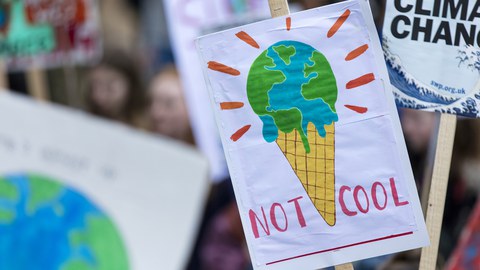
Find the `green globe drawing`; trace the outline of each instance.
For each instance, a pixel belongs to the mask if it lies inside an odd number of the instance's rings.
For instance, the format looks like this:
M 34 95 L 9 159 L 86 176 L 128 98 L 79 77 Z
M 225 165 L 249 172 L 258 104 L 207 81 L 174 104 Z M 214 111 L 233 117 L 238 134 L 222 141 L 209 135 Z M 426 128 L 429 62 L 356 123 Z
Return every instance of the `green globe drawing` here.
M 85 269 L 106 270 L 125 270 L 129 269 L 127 253 L 119 232 L 107 215 L 82 194 L 48 177 L 32 174 L 12 174 L 0 178 L 0 270 L 81 270 Z
M 338 93 L 335 76 L 329 63 L 324 55 L 310 45 L 300 42 L 287 40 L 278 42 L 272 45 L 260 54 L 253 63 L 249 71 L 247 83 L 247 95 L 250 104 L 263 123 L 263 137 L 268 143 L 276 140 L 279 132 L 288 133 L 297 130 L 302 140 L 306 152 L 310 153 L 310 145 L 307 134 L 307 127 L 309 123 L 313 123 L 321 137 L 326 137 L 325 125 L 329 125 L 338 120 L 335 105 Z

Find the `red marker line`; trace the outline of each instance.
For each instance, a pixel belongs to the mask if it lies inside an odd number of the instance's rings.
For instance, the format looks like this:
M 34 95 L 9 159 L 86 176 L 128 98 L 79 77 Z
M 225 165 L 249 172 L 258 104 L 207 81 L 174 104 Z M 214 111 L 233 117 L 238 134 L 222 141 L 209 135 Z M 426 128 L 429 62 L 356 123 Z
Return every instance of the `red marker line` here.
M 346 84 L 346 88 L 349 89 L 355 88 L 369 83 L 375 80 L 375 77 L 373 73 L 369 73 L 350 81 Z
M 236 35 L 237 37 L 246 43 L 253 47 L 258 49 L 260 48 L 257 42 L 247 33 L 243 31 L 236 33 Z
M 230 138 L 232 141 L 236 142 L 238 140 L 250 129 L 251 125 L 247 125 L 241 128 L 233 134 Z
M 244 104 L 243 102 L 224 102 L 220 103 L 221 110 L 229 110 L 241 108 L 245 105 Z
M 327 37 L 330 38 L 334 35 L 348 18 L 350 16 L 351 12 L 348 8 L 337 20 L 327 33 Z
M 286 27 L 287 31 L 290 31 L 291 27 L 291 17 L 287 17 L 286 20 Z
M 357 106 L 353 105 L 343 105 L 347 108 L 360 114 L 363 114 L 367 112 L 368 110 L 368 108 L 364 107 Z
M 345 59 L 346 61 L 350 61 L 356 58 L 364 53 L 369 48 L 368 44 L 364 44 L 366 45 L 363 45 L 350 52 L 346 57 Z
M 212 70 L 213 70 L 227 74 L 231 75 L 236 76 L 240 75 L 240 71 L 237 70 L 233 68 L 217 62 L 213 61 L 209 61 L 208 64 L 208 68 Z
M 267 263 L 266 265 L 270 265 L 295 259 L 323 253 L 342 249 L 351 247 L 365 244 L 375 242 L 377 242 L 389 239 L 411 235 L 414 233 L 412 232 L 407 232 L 405 233 L 397 234 L 384 237 L 365 241 L 347 245 L 342 246 L 324 250 L 309 253 L 288 258 L 275 261 Z

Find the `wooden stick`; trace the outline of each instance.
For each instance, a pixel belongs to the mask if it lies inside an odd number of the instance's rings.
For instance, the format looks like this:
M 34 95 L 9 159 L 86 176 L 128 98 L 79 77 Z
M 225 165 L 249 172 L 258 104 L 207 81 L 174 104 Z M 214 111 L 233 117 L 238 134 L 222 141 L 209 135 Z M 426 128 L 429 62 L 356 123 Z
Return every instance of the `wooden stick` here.
M 288 4 L 287 0 L 268 0 L 272 18 L 289 15 L 290 13 Z M 352 270 L 354 269 L 352 264 L 350 263 L 346 263 L 348 264 L 344 264 L 336 266 L 335 267 L 336 270 Z
M 430 192 L 427 208 L 426 223 L 431 242 L 430 246 L 423 248 L 421 253 L 420 270 L 435 270 L 437 261 L 439 242 L 442 224 L 443 215 L 450 168 L 456 125 L 456 115 L 442 114 L 440 120 L 434 164 Z
M 335 266 L 335 270 L 352 270 L 354 269 L 352 263 L 346 263 L 348 264 L 344 264 Z
M 47 89 L 47 85 L 45 79 L 45 73 L 40 69 L 36 67 L 34 67 L 27 71 L 27 75 L 28 91 L 31 96 L 38 100 L 46 101 L 49 99 L 49 95 Z
M 4 90 L 8 90 L 9 85 L 8 84 L 8 74 L 6 65 L 5 61 L 1 60 L 0 61 L 0 91 Z
M 268 0 L 272 18 L 276 17 L 285 16 L 290 14 L 289 8 L 287 0 Z

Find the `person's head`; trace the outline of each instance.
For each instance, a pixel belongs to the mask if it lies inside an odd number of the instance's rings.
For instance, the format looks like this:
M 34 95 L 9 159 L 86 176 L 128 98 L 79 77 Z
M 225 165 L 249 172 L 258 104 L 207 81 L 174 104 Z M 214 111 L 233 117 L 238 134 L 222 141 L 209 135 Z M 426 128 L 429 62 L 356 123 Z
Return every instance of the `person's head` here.
M 425 154 L 428 149 L 431 137 L 434 131 L 435 127 L 435 113 L 409 109 L 402 109 L 401 120 L 402 126 L 406 141 L 410 151 L 417 154 Z
M 177 139 L 182 140 L 186 142 L 193 143 L 188 114 L 183 95 L 183 90 L 179 76 L 174 66 L 168 66 L 156 75 L 151 81 L 149 87 L 149 91 L 150 104 L 148 112 L 152 131 L 158 134 L 162 134 Z
M 86 95 L 87 109 L 93 114 L 110 119 L 123 121 L 131 124 L 137 116 L 143 105 L 143 93 L 135 66 L 128 56 L 119 52 L 107 52 L 104 56 L 101 62 L 91 69 L 88 75 L 88 85 Z

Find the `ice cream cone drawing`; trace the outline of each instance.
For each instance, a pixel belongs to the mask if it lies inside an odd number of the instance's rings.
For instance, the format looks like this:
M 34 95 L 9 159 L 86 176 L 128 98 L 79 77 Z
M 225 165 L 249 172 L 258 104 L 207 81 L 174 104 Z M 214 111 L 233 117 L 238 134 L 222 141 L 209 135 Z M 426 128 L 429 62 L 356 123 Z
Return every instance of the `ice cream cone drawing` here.
M 329 61 L 351 61 L 360 56 L 369 49 L 368 44 L 363 44 L 346 54 L 343 59 L 329 59 L 312 45 L 294 40 L 280 40 L 264 49 L 254 38 L 244 31 L 236 33 L 237 38 L 260 52 L 250 66 L 246 83 L 246 97 L 251 108 L 261 121 L 262 125 L 261 129 L 263 138 L 268 143 L 276 143 L 279 150 L 288 161 L 293 171 L 321 217 L 330 226 L 334 226 L 336 222 L 335 171 L 335 125 L 339 120 L 336 105 L 340 87 L 347 89 L 352 89 L 369 83 L 375 80 L 374 73 L 369 73 L 351 80 L 345 86 L 338 86 L 337 79 Z M 208 61 L 208 69 L 234 76 L 240 76 L 244 71 L 216 61 Z M 326 38 L 333 38 L 350 15 L 348 8 L 336 21 L 326 34 Z M 220 104 L 221 110 L 231 110 L 243 108 L 246 102 L 234 101 L 225 101 Z M 251 129 L 251 125 L 245 125 L 232 134 L 230 139 L 235 142 Z M 341 105 L 355 113 L 364 114 L 368 111 L 368 107 L 346 104 Z M 290 32 L 293 22 L 288 16 L 285 20 L 285 29 Z
M 263 137 L 268 142 L 275 141 L 289 162 L 291 166 L 317 210 L 329 226 L 335 225 L 335 175 L 334 168 L 335 150 L 334 139 L 335 135 L 334 122 L 338 120 L 335 105 L 337 98 L 337 92 L 336 80 L 330 65 L 325 56 L 311 46 L 304 43 L 293 41 L 281 41 L 271 46 L 260 55 L 254 62 L 249 72 L 247 84 L 247 96 L 254 112 L 259 116 L 263 123 Z
M 280 148 L 292 167 L 317 210 L 328 225 L 332 226 L 336 223 L 335 208 L 335 153 L 334 136 L 335 138 L 334 124 L 325 126 L 326 132 L 326 136 L 322 137 L 318 134 L 313 124 L 310 123 L 308 127 L 308 138 L 312 143 L 310 152 L 306 154 L 295 132 L 287 133 L 281 133 L 276 141 Z

